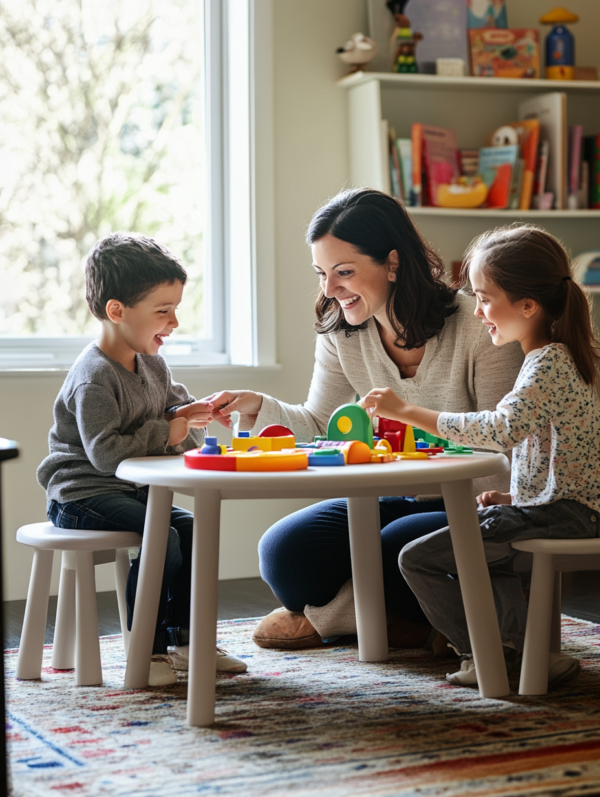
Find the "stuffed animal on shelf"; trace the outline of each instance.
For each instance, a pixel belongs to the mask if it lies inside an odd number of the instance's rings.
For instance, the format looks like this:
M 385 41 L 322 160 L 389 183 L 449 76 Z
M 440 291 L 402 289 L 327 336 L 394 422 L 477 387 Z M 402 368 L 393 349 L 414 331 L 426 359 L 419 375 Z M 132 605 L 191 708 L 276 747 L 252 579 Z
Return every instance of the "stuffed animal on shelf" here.
M 336 50 L 337 53 L 343 62 L 350 65 L 349 74 L 365 69 L 367 65 L 378 52 L 378 44 L 373 40 L 361 33 L 354 33 L 344 45 Z
M 420 33 L 412 31 L 409 20 L 403 12 L 408 0 L 389 0 L 386 5 L 394 17 L 395 27 L 391 40 L 392 62 L 392 72 L 399 73 L 418 73 L 418 66 L 416 60 L 416 45 L 424 36 Z

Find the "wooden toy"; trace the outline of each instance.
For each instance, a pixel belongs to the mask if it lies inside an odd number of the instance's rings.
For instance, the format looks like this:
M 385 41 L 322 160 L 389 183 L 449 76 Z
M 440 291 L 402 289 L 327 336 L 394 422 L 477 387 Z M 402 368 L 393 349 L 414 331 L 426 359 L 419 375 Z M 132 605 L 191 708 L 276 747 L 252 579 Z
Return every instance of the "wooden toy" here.
M 387 6 L 394 18 L 395 27 L 392 37 L 391 46 L 393 50 L 392 72 L 399 73 L 418 73 L 419 69 L 416 60 L 416 47 L 418 42 L 423 39 L 423 34 L 412 31 L 408 17 L 403 13 L 408 0 L 389 0 Z

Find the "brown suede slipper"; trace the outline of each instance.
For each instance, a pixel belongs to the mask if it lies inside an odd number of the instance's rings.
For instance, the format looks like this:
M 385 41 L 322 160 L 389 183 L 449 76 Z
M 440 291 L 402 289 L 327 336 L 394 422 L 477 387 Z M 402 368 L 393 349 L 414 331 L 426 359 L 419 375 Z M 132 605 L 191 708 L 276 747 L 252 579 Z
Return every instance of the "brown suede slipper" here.
M 323 640 L 302 612 L 292 612 L 282 607 L 273 611 L 259 622 L 254 631 L 252 638 L 255 644 L 263 648 L 294 650 L 319 647 L 323 647 Z

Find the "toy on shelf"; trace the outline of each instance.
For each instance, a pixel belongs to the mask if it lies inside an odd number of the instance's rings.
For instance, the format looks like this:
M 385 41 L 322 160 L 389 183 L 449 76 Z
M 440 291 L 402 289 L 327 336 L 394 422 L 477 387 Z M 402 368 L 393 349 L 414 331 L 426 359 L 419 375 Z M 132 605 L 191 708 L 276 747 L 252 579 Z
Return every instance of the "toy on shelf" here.
M 407 459 L 426 460 L 439 454 L 463 455 L 473 453 L 472 449 L 454 444 L 406 424 L 377 416 L 372 419 L 364 409 L 356 404 L 346 404 L 338 408 L 331 417 L 328 425 L 327 436 L 317 436 L 312 443 L 296 443 L 295 436 L 289 428 L 279 424 L 267 426 L 257 436 L 241 431 L 232 438 L 230 447 L 218 444 L 216 437 L 206 436 L 203 448 L 185 452 L 184 457 L 185 466 L 192 469 L 246 472 L 265 472 L 302 470 L 308 467 L 340 467 L 358 464 L 381 464 Z
M 378 45 L 374 40 L 361 33 L 354 33 L 344 45 L 335 51 L 343 62 L 350 65 L 349 74 L 359 71 L 364 70 L 369 62 L 374 58 L 378 51 Z
M 574 80 L 575 46 L 573 35 L 565 24 L 579 21 L 579 16 L 563 7 L 556 7 L 540 18 L 540 23 L 554 25 L 546 38 L 545 48 L 546 60 L 546 78 L 550 80 Z
M 399 73 L 418 73 L 419 69 L 416 60 L 416 45 L 424 36 L 420 33 L 412 31 L 408 17 L 403 13 L 408 0 L 388 0 L 387 5 L 394 18 L 395 28 L 392 36 L 391 47 L 393 51 L 392 72 Z

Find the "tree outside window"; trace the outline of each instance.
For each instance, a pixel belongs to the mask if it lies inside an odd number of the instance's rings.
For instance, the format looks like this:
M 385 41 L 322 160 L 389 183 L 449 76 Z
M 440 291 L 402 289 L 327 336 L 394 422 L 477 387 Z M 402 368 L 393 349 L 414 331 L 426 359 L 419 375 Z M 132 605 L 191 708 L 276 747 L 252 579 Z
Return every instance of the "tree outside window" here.
M 95 334 L 98 328 L 85 303 L 84 260 L 95 240 L 111 231 L 131 230 L 155 237 L 181 257 L 190 277 L 180 313 L 180 335 L 202 337 L 204 332 L 203 293 L 204 253 L 204 95 L 202 10 L 200 2 L 179 0 L 0 0 L 0 336 L 78 336 Z

